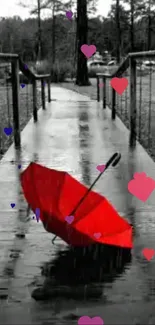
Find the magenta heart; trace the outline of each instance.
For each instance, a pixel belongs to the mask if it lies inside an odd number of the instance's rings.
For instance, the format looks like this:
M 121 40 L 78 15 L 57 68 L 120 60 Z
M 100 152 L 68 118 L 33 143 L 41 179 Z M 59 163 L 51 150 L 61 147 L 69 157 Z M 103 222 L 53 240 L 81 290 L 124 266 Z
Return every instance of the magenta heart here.
M 83 316 L 81 317 L 80 317 L 78 321 L 78 325 L 104 325 L 104 321 L 101 319 L 102 318 L 98 316 L 91 318 L 88 316 Z
M 96 46 L 95 45 L 91 45 L 83 44 L 81 47 L 81 52 L 88 58 L 90 58 L 96 51 Z
M 72 19 L 73 13 L 71 10 L 66 12 L 66 16 L 68 19 Z
M 103 172 L 105 170 L 105 166 L 107 165 L 99 165 L 96 167 L 98 171 Z
M 99 239 L 101 237 L 101 233 L 94 233 L 94 237 L 97 239 Z
M 72 216 L 67 216 L 65 219 L 68 224 L 71 224 L 74 220 L 74 216 L 70 215 Z

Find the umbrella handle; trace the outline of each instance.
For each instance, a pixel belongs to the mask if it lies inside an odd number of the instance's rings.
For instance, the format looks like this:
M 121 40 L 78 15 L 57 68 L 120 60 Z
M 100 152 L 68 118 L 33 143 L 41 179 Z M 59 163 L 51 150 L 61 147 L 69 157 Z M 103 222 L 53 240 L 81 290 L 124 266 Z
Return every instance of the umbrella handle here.
M 73 215 L 76 211 L 77 209 L 81 204 L 92 189 L 101 176 L 104 172 L 105 172 L 106 168 L 107 170 L 112 163 L 112 167 L 115 167 L 118 163 L 121 158 L 121 154 L 116 152 L 108 161 L 105 166 L 104 170 L 99 174 L 90 187 L 85 194 L 80 200 L 77 205 L 74 209 L 70 214 L 71 215 Z
M 116 166 L 121 158 L 121 154 L 119 152 L 118 155 L 112 165 L 114 168 Z
M 107 169 L 108 169 L 111 164 L 112 164 L 112 167 L 115 167 L 118 163 L 121 158 L 121 154 L 120 153 L 116 153 L 109 159 L 110 160 L 106 163 L 105 168 L 103 172 L 100 173 L 102 173 Z

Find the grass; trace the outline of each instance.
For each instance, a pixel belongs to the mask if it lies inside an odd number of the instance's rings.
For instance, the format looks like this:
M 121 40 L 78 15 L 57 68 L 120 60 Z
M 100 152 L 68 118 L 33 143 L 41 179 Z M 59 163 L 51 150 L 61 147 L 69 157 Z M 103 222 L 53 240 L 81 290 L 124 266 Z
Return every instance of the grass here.
M 1 82 L 0 89 L 0 158 L 3 158 L 2 157 L 14 140 L 13 133 L 9 136 L 5 135 L 4 131 L 2 130 L 6 127 L 12 127 L 13 129 L 13 116 L 12 95 L 12 88 L 11 86 L 5 87 Z M 28 84 L 23 88 L 19 87 L 19 113 L 20 131 L 22 131 L 28 122 L 31 118 L 33 114 L 33 102 L 32 85 Z M 41 104 L 41 98 L 40 91 L 41 90 L 37 89 L 37 108 L 40 108 Z
M 151 157 L 155 160 L 155 96 L 154 92 L 155 86 L 155 71 L 149 74 L 141 77 L 139 75 L 137 78 L 137 86 L 136 90 L 137 104 L 137 137 L 138 140 L 146 150 Z M 129 130 L 129 116 L 130 108 L 129 85 L 124 92 L 122 96 L 116 94 L 116 110 L 117 114 Z M 80 87 L 76 85 L 72 82 L 61 83 L 62 87 L 72 90 L 84 95 L 89 96 L 93 100 L 97 100 L 97 94 L 96 79 L 90 79 L 91 83 L 91 86 L 84 86 Z M 111 109 L 111 88 L 109 80 L 107 80 L 106 87 L 106 98 L 107 104 Z M 101 99 L 102 101 L 102 87 L 100 90 Z M 127 78 L 130 83 L 130 80 L 129 76 L 125 78 Z

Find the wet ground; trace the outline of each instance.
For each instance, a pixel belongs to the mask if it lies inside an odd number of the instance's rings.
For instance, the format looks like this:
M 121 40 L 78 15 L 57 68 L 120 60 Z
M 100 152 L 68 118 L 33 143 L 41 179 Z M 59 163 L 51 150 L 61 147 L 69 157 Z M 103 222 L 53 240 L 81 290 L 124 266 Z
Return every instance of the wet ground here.
M 140 324 L 155 324 L 155 258 L 149 262 L 142 256 L 142 249 L 146 247 L 155 248 L 155 207 L 154 192 L 146 203 L 139 201 L 128 192 L 127 185 L 134 173 L 143 171 L 155 180 L 155 172 L 154 163 L 139 144 L 134 151 L 128 147 L 128 132 L 120 120 L 111 121 L 109 108 L 103 111 L 102 106 L 86 97 L 68 90 L 53 86 L 51 90 L 52 100 L 45 111 L 40 110 L 38 115 L 39 119 L 38 123 L 34 125 L 32 119 L 22 133 L 22 152 L 15 152 L 12 145 L 0 163 L 0 267 L 0 324 L 60 324 L 71 325 L 76 324 L 79 317 L 85 315 L 92 316 L 100 316 L 106 324 Z M 96 185 L 95 190 L 104 195 L 109 199 L 123 217 L 132 222 L 134 229 L 134 248 L 131 255 L 126 256 L 121 252 L 108 250 L 98 261 L 88 256 L 84 259 L 79 254 L 76 270 L 72 251 L 67 250 L 67 245 L 58 238 L 53 246 L 51 240 L 53 236 L 45 231 L 41 223 L 32 219 L 33 213 L 26 217 L 26 205 L 19 182 L 19 173 L 27 167 L 30 161 L 35 160 L 44 165 L 61 170 L 66 170 L 82 182 L 89 186 L 98 174 L 96 167 L 99 164 L 104 164 L 115 151 L 121 152 L 122 158 L 118 166 L 107 171 Z M 9 204 L 14 202 L 16 206 L 12 209 Z M 21 169 L 17 168 L 18 163 L 22 165 Z

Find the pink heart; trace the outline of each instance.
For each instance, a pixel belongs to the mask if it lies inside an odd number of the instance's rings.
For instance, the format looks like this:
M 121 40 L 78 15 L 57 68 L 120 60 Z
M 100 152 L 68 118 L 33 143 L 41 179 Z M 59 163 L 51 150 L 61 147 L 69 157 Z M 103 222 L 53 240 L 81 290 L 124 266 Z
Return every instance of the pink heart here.
M 128 191 L 137 198 L 143 202 L 146 202 L 153 191 L 154 191 L 155 187 L 155 182 L 152 178 L 147 176 L 144 172 L 140 173 L 136 172 L 138 173 L 134 173 L 134 179 L 130 180 L 130 181 L 128 184 Z
M 96 46 L 95 45 L 91 45 L 83 44 L 80 49 L 81 49 L 81 52 L 88 58 L 90 58 L 96 51 Z
M 104 321 L 98 316 L 91 318 L 88 316 L 83 316 L 81 317 L 80 317 L 78 321 L 78 325 L 104 325 Z
M 104 85 L 104 83 L 99 83 L 99 87 L 102 88 Z
M 99 239 L 101 237 L 101 233 L 94 233 L 94 237 L 97 239 Z
M 74 220 L 74 216 L 67 216 L 65 219 L 68 224 L 71 224 Z
M 142 251 L 143 254 L 145 258 L 149 261 L 150 261 L 155 254 L 155 250 L 150 248 L 144 248 Z
M 106 165 L 99 165 L 96 167 L 98 171 L 103 172 L 104 170 Z
M 128 85 L 128 79 L 126 78 L 119 78 L 116 77 L 112 78 L 110 83 L 113 89 L 120 95 L 122 95 L 123 91 L 124 92 Z

